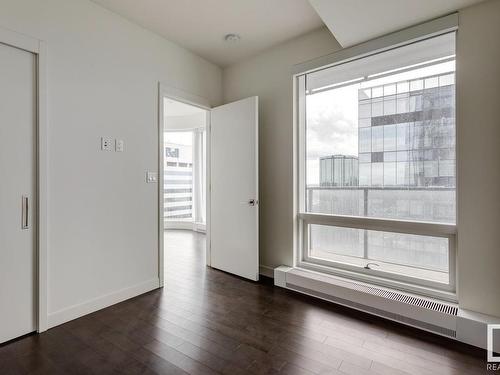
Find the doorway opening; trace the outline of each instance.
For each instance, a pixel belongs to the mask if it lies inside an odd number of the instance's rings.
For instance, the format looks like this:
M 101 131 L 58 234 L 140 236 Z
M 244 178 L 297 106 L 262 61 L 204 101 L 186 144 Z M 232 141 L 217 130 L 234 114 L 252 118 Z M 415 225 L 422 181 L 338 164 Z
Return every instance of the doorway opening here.
M 210 107 L 210 102 L 203 98 L 159 83 L 159 182 L 158 186 L 159 280 L 160 287 L 166 286 L 166 280 L 171 281 L 170 277 L 183 277 L 178 266 L 189 264 L 186 272 L 201 272 L 192 262 L 197 261 L 204 266 L 208 266 L 255 281 L 259 279 L 259 244 L 258 153 L 258 97 L 250 97 L 216 107 Z M 190 254 L 191 259 L 182 258 Z
M 179 267 L 183 257 L 187 257 L 192 261 L 205 265 L 206 261 L 207 204 L 207 124 L 208 114 L 206 109 L 166 97 L 162 97 L 163 113 L 163 139 L 162 143 L 163 173 L 163 179 L 160 192 L 163 200 L 163 226 L 164 266 L 167 271 L 172 267 Z

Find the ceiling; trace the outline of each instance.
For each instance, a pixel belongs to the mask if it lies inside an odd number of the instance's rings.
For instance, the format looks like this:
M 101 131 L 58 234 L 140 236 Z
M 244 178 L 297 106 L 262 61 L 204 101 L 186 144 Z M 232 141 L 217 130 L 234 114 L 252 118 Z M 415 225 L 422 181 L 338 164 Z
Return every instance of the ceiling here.
M 192 105 L 187 104 L 177 101 L 165 98 L 164 102 L 165 114 L 168 117 L 189 116 L 203 114 L 207 111 Z
M 307 0 L 91 0 L 96 3 L 192 51 L 202 57 L 222 67 L 235 63 L 273 46 L 323 26 L 322 21 Z M 224 42 L 224 36 L 229 33 L 238 33 L 241 37 L 240 42 Z
M 275 45 L 326 25 L 341 45 L 346 47 L 416 24 L 450 13 L 483 0 L 91 0 L 96 3 L 166 38 L 204 58 L 222 67 L 241 61 Z M 224 35 L 234 33 L 242 36 L 238 42 L 225 42 Z
M 438 17 L 455 11 L 470 5 L 481 2 L 482 0 L 366 0 L 309 0 L 324 22 L 340 44 L 344 47 L 350 46 L 388 33 Z

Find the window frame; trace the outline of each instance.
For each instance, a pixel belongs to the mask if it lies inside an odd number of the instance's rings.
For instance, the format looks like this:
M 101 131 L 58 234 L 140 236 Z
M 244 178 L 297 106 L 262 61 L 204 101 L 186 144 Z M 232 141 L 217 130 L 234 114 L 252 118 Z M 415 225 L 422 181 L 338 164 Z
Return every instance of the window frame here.
M 306 212 L 306 147 L 306 74 L 366 57 L 422 40 L 449 33 L 456 33 L 458 23 L 454 14 L 440 19 L 380 38 L 343 50 L 323 58 L 297 65 L 293 75 L 294 161 L 294 266 L 392 288 L 398 289 L 453 302 L 457 301 L 456 287 L 457 283 L 457 240 L 457 224 L 388 219 L 356 216 L 310 213 Z M 449 283 L 445 284 L 401 274 L 390 273 L 375 269 L 369 269 L 351 264 L 309 257 L 309 227 L 313 224 L 360 229 L 448 238 L 448 259 Z M 459 188 L 457 183 L 455 190 L 455 201 L 458 223 L 458 194 Z M 455 173 L 457 176 L 458 152 L 455 144 Z M 438 28 L 440 24 L 441 29 L 426 33 L 421 32 L 427 29 Z M 402 40 L 405 35 L 413 36 L 413 38 Z M 421 36 L 415 37 L 414 32 L 420 32 Z M 400 41 L 391 45 L 390 41 Z M 457 129 L 455 125 L 455 137 L 457 137 Z M 385 43 L 385 47 L 379 48 Z M 316 67 L 310 65 L 316 63 Z M 327 63 L 328 59 L 333 62 Z

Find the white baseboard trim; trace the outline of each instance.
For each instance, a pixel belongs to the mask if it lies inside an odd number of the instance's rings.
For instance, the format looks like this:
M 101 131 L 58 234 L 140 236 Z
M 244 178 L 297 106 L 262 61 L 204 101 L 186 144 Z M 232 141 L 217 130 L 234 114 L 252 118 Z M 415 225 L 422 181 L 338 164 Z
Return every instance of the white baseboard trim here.
M 261 265 L 259 267 L 259 274 L 266 277 L 270 278 L 274 278 L 274 268 L 269 266 Z
M 150 291 L 159 288 L 159 279 L 155 278 L 136 285 L 113 292 L 67 308 L 48 314 L 48 329 L 75 319 L 126 300 L 132 298 Z

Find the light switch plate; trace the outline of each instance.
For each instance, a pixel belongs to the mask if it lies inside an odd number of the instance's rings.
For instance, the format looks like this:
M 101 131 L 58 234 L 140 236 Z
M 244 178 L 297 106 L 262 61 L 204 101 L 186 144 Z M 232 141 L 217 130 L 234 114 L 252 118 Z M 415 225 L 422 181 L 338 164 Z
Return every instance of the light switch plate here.
M 152 172 L 148 171 L 146 174 L 146 182 L 149 183 L 156 183 L 158 179 L 158 175 L 157 172 Z
M 124 150 L 124 141 L 120 139 L 116 139 L 115 142 L 115 151 L 118 152 L 123 152 Z
M 112 151 L 113 144 L 112 139 L 103 137 L 101 137 L 101 150 L 104 151 Z

